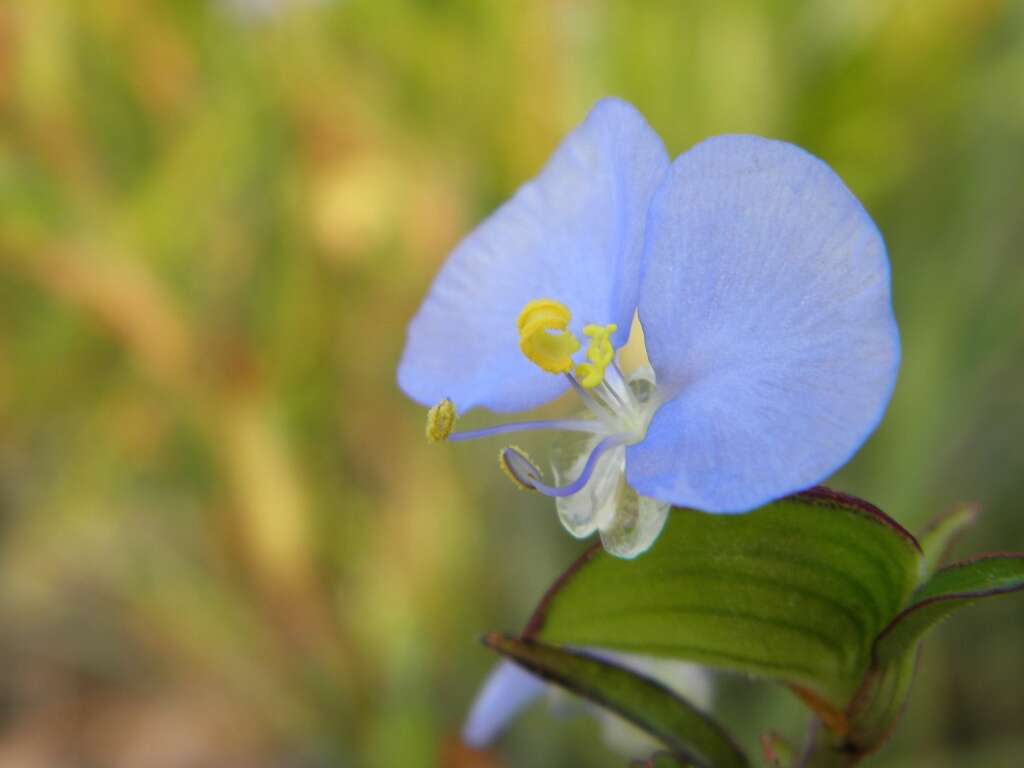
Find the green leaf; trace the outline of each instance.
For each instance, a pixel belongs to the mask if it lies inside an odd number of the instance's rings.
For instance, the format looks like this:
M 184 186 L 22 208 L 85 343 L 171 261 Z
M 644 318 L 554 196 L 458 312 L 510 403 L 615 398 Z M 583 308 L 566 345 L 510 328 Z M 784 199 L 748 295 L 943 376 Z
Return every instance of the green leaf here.
M 974 502 L 964 502 L 955 506 L 947 513 L 936 518 L 918 538 L 923 553 L 922 580 L 929 578 L 940 566 L 958 537 L 976 521 L 981 508 Z
M 718 724 L 661 683 L 610 662 L 580 652 L 557 648 L 532 640 L 519 639 L 499 634 L 490 634 L 484 640 L 486 645 L 534 673 L 628 719 L 663 743 L 678 764 L 700 766 L 704 768 L 746 768 L 750 763 L 730 737 Z
M 549 643 L 599 647 L 681 659 L 784 681 L 814 694 L 805 698 L 840 710 L 857 689 L 870 663 L 872 645 L 879 632 L 897 614 L 916 585 L 921 554 L 913 537 L 869 503 L 824 489 L 813 489 L 744 515 L 711 515 L 684 509 L 673 510 L 663 532 L 651 550 L 631 562 L 615 558 L 596 546 L 587 551 L 548 591 L 523 634 Z
M 972 604 L 981 599 L 1024 589 L 1024 554 L 998 554 L 985 556 L 948 567 L 939 571 L 915 593 L 910 604 L 883 632 L 876 643 L 875 656 L 879 665 L 890 663 L 912 650 L 929 629 L 955 611 Z

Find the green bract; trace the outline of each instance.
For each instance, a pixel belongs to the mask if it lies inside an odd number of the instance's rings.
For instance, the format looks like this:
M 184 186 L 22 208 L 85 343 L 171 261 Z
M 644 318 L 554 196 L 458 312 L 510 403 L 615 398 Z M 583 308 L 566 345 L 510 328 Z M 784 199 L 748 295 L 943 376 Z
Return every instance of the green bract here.
M 923 537 L 924 545 L 876 507 L 857 499 L 819 487 L 740 516 L 711 515 L 674 508 L 660 538 L 643 558 L 628 562 L 608 555 L 599 545 L 589 549 L 550 587 L 519 639 L 492 634 L 488 645 L 521 665 L 631 719 L 661 741 L 678 760 L 706 766 L 740 765 L 723 730 L 691 712 L 675 695 L 657 696 L 646 678 L 564 648 L 592 647 L 673 658 L 780 682 L 794 690 L 825 726 L 807 766 L 854 765 L 884 742 L 904 706 L 911 684 L 920 640 L 931 627 L 957 609 L 983 598 L 1024 589 L 1024 554 L 993 555 L 935 570 L 955 534 L 973 521 L 977 510 L 965 506 L 939 521 Z M 779 740 L 766 739 L 766 756 L 773 765 L 789 765 Z M 623 677 L 636 676 L 635 684 L 623 683 Z
M 818 491 L 771 504 L 744 516 L 712 516 L 689 510 L 674 509 L 660 538 L 644 557 L 630 563 L 604 556 L 596 547 L 587 552 L 546 596 L 524 634 L 551 643 L 602 647 L 651 655 L 668 656 L 798 684 L 838 707 L 855 692 L 870 661 L 872 642 L 904 604 L 917 584 L 920 552 L 912 536 L 871 506 L 830 492 Z
M 614 663 L 579 652 L 561 649 L 534 641 L 493 634 L 484 639 L 487 645 L 538 675 L 567 689 L 636 723 L 663 741 L 670 756 L 702 766 L 720 766 L 724 768 L 747 768 L 750 763 L 727 733 L 710 718 L 659 682 L 626 669 Z

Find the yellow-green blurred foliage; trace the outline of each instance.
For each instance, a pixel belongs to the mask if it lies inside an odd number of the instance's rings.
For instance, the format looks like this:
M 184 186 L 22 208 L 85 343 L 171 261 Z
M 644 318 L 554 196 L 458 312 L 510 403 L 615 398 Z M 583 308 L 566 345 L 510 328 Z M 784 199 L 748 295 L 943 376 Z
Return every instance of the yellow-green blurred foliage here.
M 890 246 L 905 358 L 900 384 L 883 427 L 834 485 L 873 500 L 911 528 L 960 498 L 981 500 L 986 513 L 962 550 L 1024 549 L 1024 316 L 1024 5 L 1007 0 L 749 2 L 530 0 L 320 0 L 7 0 L 0 13 L 0 766 L 428 766 L 438 764 L 490 659 L 475 639 L 483 629 L 520 627 L 538 594 L 581 546 L 562 533 L 547 503 L 519 494 L 495 470 L 495 446 L 433 447 L 423 441 L 422 412 L 398 393 L 393 376 L 406 324 L 440 262 L 459 237 L 533 173 L 597 98 L 614 93 L 638 104 L 674 155 L 711 133 L 753 132 L 797 142 L 830 162 L 874 214 Z M 880 766 L 1013 766 L 1024 763 L 1024 604 L 1010 600 L 968 613 L 927 646 L 911 708 Z M 502 744 L 510 765 L 621 765 L 586 719 L 552 720 L 541 709 L 526 716 Z M 722 716 L 749 740 L 768 724 L 799 733 L 798 711 L 784 694 L 725 681 Z

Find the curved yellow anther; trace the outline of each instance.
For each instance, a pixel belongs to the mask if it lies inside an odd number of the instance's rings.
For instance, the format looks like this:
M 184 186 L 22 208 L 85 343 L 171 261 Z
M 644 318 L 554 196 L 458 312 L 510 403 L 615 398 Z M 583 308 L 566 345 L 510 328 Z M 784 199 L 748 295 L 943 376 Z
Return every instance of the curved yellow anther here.
M 451 400 L 447 398 L 428 410 L 425 433 L 428 443 L 438 443 L 446 440 L 454 430 L 456 419 L 456 410 Z
M 580 343 L 568 328 L 571 317 L 571 313 L 565 305 L 550 299 L 541 299 L 529 302 L 518 316 L 517 325 L 520 337 L 520 349 L 527 358 L 543 370 L 550 373 L 564 373 L 573 369 L 572 355 L 580 349 Z
M 586 389 L 592 389 L 597 386 L 603 381 L 606 368 L 611 364 L 614 358 L 614 348 L 609 337 L 617 331 L 617 327 L 614 323 L 604 326 L 589 324 L 583 328 L 583 333 L 590 338 L 587 354 L 588 363 L 583 363 L 576 366 L 575 373 L 580 385 Z

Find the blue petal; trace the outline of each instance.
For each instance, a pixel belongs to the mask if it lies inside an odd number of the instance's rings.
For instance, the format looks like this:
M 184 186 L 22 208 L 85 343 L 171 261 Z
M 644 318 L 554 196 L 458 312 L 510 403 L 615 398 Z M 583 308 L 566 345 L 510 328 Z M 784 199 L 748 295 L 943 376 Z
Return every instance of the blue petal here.
M 639 494 L 712 512 L 740 512 L 818 483 L 846 462 L 878 424 L 893 391 L 899 362 L 898 332 L 891 305 L 889 267 L 882 237 L 860 204 L 827 165 L 792 145 L 753 137 L 731 136 L 708 140 L 677 159 L 652 201 L 639 314 L 658 384 L 672 398 L 656 412 L 645 440 L 627 451 L 627 477 Z
M 506 659 L 496 666 L 479 692 L 462 729 L 462 740 L 472 748 L 481 749 L 489 745 L 518 713 L 544 692 L 546 686 L 544 682 Z
M 617 344 L 625 341 L 636 305 L 647 208 L 669 162 L 660 140 L 633 107 L 619 100 L 602 100 L 556 151 L 545 168 L 458 245 L 442 268 L 408 330 L 407 342 L 398 371 L 399 386 L 412 398 L 429 406 L 448 396 L 460 412 L 479 405 L 503 412 L 526 410 L 553 399 L 566 388 L 565 378 L 540 371 L 520 354 L 516 325 L 517 316 L 528 301 L 548 297 L 566 304 L 573 313 L 572 330 L 578 335 L 584 323 L 618 323 Z

